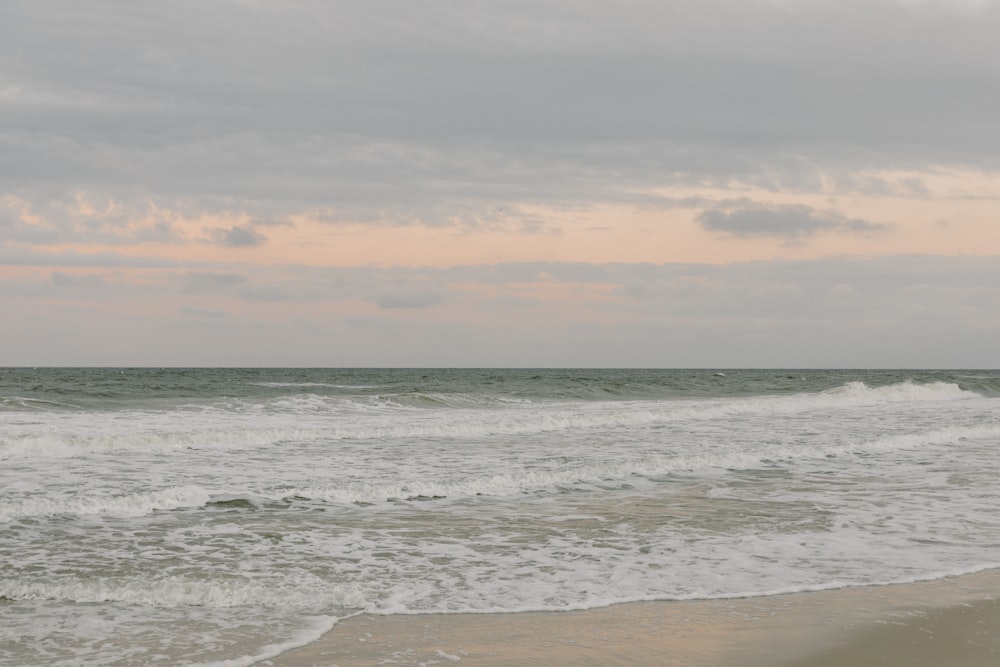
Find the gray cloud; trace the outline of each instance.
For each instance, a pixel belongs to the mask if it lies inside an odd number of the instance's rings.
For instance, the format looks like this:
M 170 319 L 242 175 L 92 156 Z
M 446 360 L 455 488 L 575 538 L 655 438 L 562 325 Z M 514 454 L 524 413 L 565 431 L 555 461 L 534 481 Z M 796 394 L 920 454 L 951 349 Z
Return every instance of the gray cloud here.
M 296 300 L 296 296 L 285 289 L 275 287 L 268 285 L 257 285 L 249 288 L 240 290 L 239 297 L 247 301 L 256 302 L 271 302 L 275 303 L 292 301 Z
M 834 211 L 822 211 L 803 205 L 767 206 L 758 206 L 739 208 L 729 211 L 714 209 L 703 211 L 695 219 L 704 229 L 742 238 L 757 237 L 774 237 L 797 240 L 822 232 L 831 231 L 849 233 L 870 233 L 888 230 L 888 225 L 846 217 Z
M 0 191 L 26 193 L 35 200 L 70 199 L 76 190 L 114 191 L 125 207 L 142 208 L 149 199 L 168 207 L 245 211 L 256 216 L 281 216 L 303 208 L 331 208 L 347 219 L 434 220 L 470 217 L 512 201 L 558 202 L 627 199 L 638 189 L 667 183 L 747 181 L 767 188 L 812 188 L 826 180 L 846 188 L 871 186 L 851 181 L 854 170 L 941 164 L 998 167 L 1000 92 L 993 64 L 999 56 L 1000 8 L 996 3 L 904 3 L 888 0 L 804 3 L 735 3 L 719 1 L 564 3 L 558 1 L 414 4 L 408 2 L 238 3 L 220 0 L 130 3 L 14 0 L 0 6 L 0 64 L 6 80 L 0 102 Z
M 229 228 L 213 228 L 208 230 L 210 236 L 215 243 L 227 247 L 234 248 L 259 246 L 266 242 L 267 237 L 255 230 L 252 226 L 246 225 L 235 225 Z
M 161 243 L 182 243 L 186 241 L 177 232 L 170 221 L 163 218 L 163 212 L 156 210 L 147 202 L 133 206 L 120 206 L 109 197 L 95 203 L 89 202 L 85 213 L 82 209 L 77 192 L 71 192 L 64 198 L 27 200 L 17 195 L 4 197 L 0 191 L 0 229 L 3 241 L 23 243 L 39 246 L 78 242 L 93 242 L 111 245 L 152 242 Z
M 390 309 L 424 308 L 446 302 L 448 298 L 446 294 L 440 291 L 434 290 L 418 289 L 420 290 L 396 290 L 381 292 L 375 295 L 373 300 L 380 308 Z
M 185 304 L 178 308 L 178 312 L 183 315 L 192 316 L 197 318 L 218 319 L 223 320 L 232 318 L 231 314 L 223 310 L 217 309 L 207 308 Z
M 88 274 L 77 274 L 58 271 L 54 271 L 50 274 L 50 278 L 53 284 L 62 287 L 74 287 L 81 286 L 92 287 L 105 285 L 105 280 L 100 276 Z
M 223 291 L 233 286 L 242 284 L 247 281 L 247 277 L 243 274 L 228 272 L 189 272 L 181 277 L 184 293 L 202 294 Z
M 18 266 L 103 267 L 163 268 L 179 266 L 183 264 L 176 260 L 152 256 L 135 256 L 106 251 L 90 253 L 77 251 L 72 249 L 55 252 L 20 246 L 0 246 L 0 265 Z M 199 262 L 183 262 L 187 266 L 197 265 Z

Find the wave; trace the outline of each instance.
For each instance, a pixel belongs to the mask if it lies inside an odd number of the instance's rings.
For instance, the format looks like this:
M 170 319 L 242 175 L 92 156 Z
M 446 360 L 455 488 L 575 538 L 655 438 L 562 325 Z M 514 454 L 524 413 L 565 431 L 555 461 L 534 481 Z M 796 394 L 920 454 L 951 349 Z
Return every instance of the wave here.
M 327 396 L 315 394 L 299 394 L 274 398 L 262 403 L 246 403 L 236 406 L 223 406 L 230 409 L 235 408 L 242 411 L 260 411 L 265 414 L 279 412 L 306 414 L 339 414 L 349 410 L 361 413 L 403 411 L 415 411 L 444 408 L 460 409 L 489 408 L 530 405 L 536 403 L 528 399 L 492 394 L 471 392 L 467 393 L 406 392 L 402 393 L 375 394 L 363 396 Z
M 0 579 L 0 601 L 28 601 L 41 600 L 80 604 L 109 602 L 130 605 L 173 609 L 197 607 L 212 609 L 255 609 L 321 611 L 323 615 L 312 616 L 301 637 L 289 640 L 286 650 L 323 634 L 338 621 L 360 614 L 393 615 L 511 613 L 594 609 L 629 602 L 751 599 L 806 592 L 843 589 L 859 586 L 882 586 L 935 581 L 996 570 L 1000 563 L 993 561 L 954 567 L 941 567 L 926 572 L 891 575 L 886 572 L 863 578 L 836 579 L 780 586 L 742 587 L 727 591 L 684 592 L 679 590 L 650 593 L 607 589 L 600 591 L 567 591 L 570 597 L 542 598 L 522 588 L 520 595 L 504 604 L 485 600 L 447 601 L 429 604 L 419 596 L 413 597 L 408 587 L 387 596 L 381 591 L 326 581 L 301 582 L 297 585 L 269 581 L 268 585 L 244 580 L 222 581 L 196 580 L 174 577 L 156 579 L 132 577 L 83 579 L 64 577 L 43 582 Z M 227 660 L 209 665 L 247 665 L 255 663 Z
M 1000 425 L 976 427 L 955 427 L 926 432 L 882 437 L 869 442 L 826 446 L 821 448 L 780 446 L 753 452 L 731 452 L 690 456 L 649 456 L 616 463 L 603 462 L 592 465 L 560 470 L 524 470 L 510 473 L 443 480 L 413 480 L 389 483 L 354 483 L 316 487 L 298 487 L 285 492 L 283 496 L 339 503 L 370 503 L 397 500 L 415 501 L 466 498 L 477 496 L 501 496 L 534 491 L 556 491 L 569 488 L 634 482 L 638 478 L 653 478 L 708 469 L 737 470 L 753 469 L 772 462 L 917 449 L 931 445 L 946 445 L 977 438 L 1000 438 Z
M 0 522 L 20 518 L 65 515 L 83 516 L 94 515 L 108 515 L 134 517 L 141 516 L 157 511 L 203 506 L 210 502 L 213 496 L 211 491 L 199 486 L 190 485 L 153 491 L 121 495 L 100 494 L 33 497 L 14 501 L 0 501 Z
M 921 449 L 928 446 L 946 446 L 977 439 L 1000 439 L 1000 424 L 969 427 L 951 427 L 922 432 L 892 435 L 866 441 L 813 447 L 805 445 L 770 446 L 753 451 L 721 452 L 696 455 L 649 455 L 632 459 L 555 469 L 525 469 L 490 475 L 474 475 L 436 479 L 407 479 L 384 482 L 359 482 L 223 491 L 192 485 L 121 495 L 99 494 L 29 498 L 0 502 L 0 522 L 36 517 L 105 515 L 135 517 L 158 511 L 206 507 L 260 509 L 273 503 L 285 506 L 293 502 L 309 502 L 363 505 L 399 501 L 426 501 L 453 500 L 481 496 L 500 497 L 526 493 L 556 493 L 566 490 L 634 484 L 675 474 L 711 470 L 749 470 L 776 463 Z
M 823 392 L 788 395 L 767 395 L 740 398 L 734 397 L 707 399 L 690 398 L 623 400 L 570 400 L 562 398 L 532 398 L 485 392 L 437 392 L 417 391 L 375 394 L 359 396 L 329 396 L 309 393 L 275 397 L 263 403 L 220 404 L 217 409 L 245 411 L 256 406 L 266 411 L 313 412 L 318 414 L 353 408 L 363 412 L 374 407 L 405 409 L 523 407 L 537 406 L 555 409 L 578 406 L 625 406 L 638 404 L 666 406 L 692 404 L 700 405 L 711 404 L 738 406 L 738 410 L 751 410 L 756 407 L 762 410 L 810 408 L 828 406 L 889 403 L 936 400 L 954 400 L 983 397 L 976 392 L 965 390 L 953 383 L 939 382 L 923 384 L 908 382 L 882 386 L 871 387 L 862 382 L 852 382 Z
M 949 427 L 923 432 L 886 436 L 874 440 L 862 447 L 848 445 L 824 448 L 824 453 L 832 454 L 843 453 L 851 453 L 859 451 L 883 451 L 917 449 L 930 445 L 938 445 L 953 444 L 968 440 L 991 438 L 1000 438 L 1000 423 L 976 426 L 959 426 Z
M 266 403 L 264 407 L 301 412 L 323 412 L 330 409 L 384 407 L 405 409 L 440 408 L 481 408 L 519 406 L 627 405 L 635 403 L 680 404 L 698 399 L 684 399 L 664 400 L 642 399 L 634 401 L 589 400 L 582 402 L 559 398 L 542 399 L 484 392 L 441 392 L 411 391 L 360 396 L 326 396 L 314 394 L 302 394 L 276 398 Z M 794 408 L 807 404 L 821 405 L 829 401 L 829 405 L 876 403 L 895 403 L 912 401 L 945 400 L 980 397 L 976 392 L 961 389 L 956 383 L 937 382 L 924 384 L 908 382 L 882 386 L 870 387 L 859 380 L 823 392 L 788 396 L 762 396 L 746 398 L 715 398 L 716 402 L 757 405 L 770 402 L 779 409 L 790 406 Z
M 261 583 L 245 579 L 233 579 L 228 581 L 191 579 L 173 576 L 154 579 L 143 577 L 99 577 L 95 578 L 51 577 L 43 581 L 12 579 L 0 579 L 0 600 L 56 600 L 64 602 L 87 603 L 112 602 L 159 607 L 198 607 L 221 608 L 243 607 L 294 608 L 358 608 L 366 606 L 371 601 L 371 593 L 354 584 L 333 584 L 329 582 L 304 581 L 297 584 L 272 581 Z
M 831 591 L 863 587 L 884 587 L 918 583 L 928 583 L 1000 570 L 1000 561 L 990 561 L 962 567 L 940 568 L 925 573 L 905 575 L 883 573 L 879 575 L 849 580 L 835 579 L 813 584 L 806 583 L 757 589 L 751 588 L 739 589 L 728 592 L 655 593 L 651 594 L 625 593 L 618 591 L 597 595 L 585 590 L 581 599 L 572 600 L 560 599 L 550 599 L 510 604 L 491 604 L 462 606 L 442 604 L 423 607 L 410 606 L 401 602 L 393 601 L 367 609 L 360 613 L 381 616 L 399 615 L 416 616 L 428 614 L 495 614 L 574 611 L 583 611 L 636 602 L 747 600 L 813 592 Z
M 871 387 L 860 381 L 854 381 L 820 393 L 818 396 L 835 397 L 842 400 L 870 402 L 899 402 L 941 400 L 954 400 L 966 398 L 979 398 L 983 396 L 975 392 L 962 389 L 958 384 L 945 382 L 919 383 L 907 382 L 881 386 Z
M 310 619 L 307 625 L 285 641 L 266 645 L 262 647 L 254 654 L 219 661 L 198 663 L 190 663 L 188 667 L 247 667 L 270 660 L 290 650 L 311 644 L 332 630 L 335 624 L 345 617 L 332 616 L 317 616 Z M 349 614 L 353 616 L 357 614 Z
M 65 426 L 57 430 L 11 434 L 0 440 L 0 458 L 63 458 L 114 452 L 166 452 L 180 450 L 245 450 L 293 442 L 419 438 L 458 438 L 475 439 L 496 436 L 517 436 L 571 430 L 628 428 L 691 421 L 706 421 L 747 415 L 765 417 L 853 407 L 966 400 L 982 396 L 949 383 L 914 384 L 904 383 L 873 388 L 857 381 L 822 393 L 731 399 L 583 403 L 579 402 L 508 404 L 489 411 L 457 407 L 448 411 L 422 410 L 406 405 L 406 412 L 355 410 L 341 414 L 312 414 L 300 400 L 298 410 L 289 410 L 287 414 L 260 416 L 268 421 L 269 426 L 242 426 L 247 420 L 237 415 L 205 416 L 206 426 L 197 430 L 173 429 L 169 426 L 192 421 L 185 412 L 159 413 L 159 430 L 144 430 L 150 413 L 118 413 L 117 423 L 135 421 L 140 430 L 108 433 L 73 432 Z M 291 420 L 308 426 L 288 426 Z
M 0 443 L 0 459 L 51 458 L 71 458 L 87 455 L 125 452 L 162 453 L 184 450 L 246 450 L 295 440 L 308 441 L 330 436 L 329 431 L 308 430 L 291 428 L 235 428 L 223 429 L 216 428 L 192 431 L 147 431 L 116 433 L 66 433 L 56 432 L 17 434 L 5 437 Z
M 373 399 L 383 404 L 407 408 L 418 407 L 451 407 L 458 408 L 504 406 L 509 405 L 529 405 L 539 403 L 530 399 L 506 395 L 473 392 L 459 393 L 425 392 L 409 392 L 405 393 L 385 394 L 375 395 Z
M 0 396 L 0 411 L 21 411 L 25 410 L 38 411 L 64 408 L 69 409 L 79 409 L 80 406 L 71 403 L 27 397 L 11 396 Z
M 322 382 L 254 382 L 249 384 L 253 386 L 272 388 L 298 388 L 325 387 L 341 389 L 375 389 L 383 387 L 385 385 L 377 385 L 363 384 L 359 385 L 351 384 L 342 384 Z
M 538 403 L 529 399 L 481 392 L 455 393 L 433 392 L 397 392 L 399 393 L 347 394 L 296 393 L 256 399 L 238 398 L 219 399 L 201 403 L 186 403 L 176 406 L 178 410 L 193 413 L 227 415 L 237 414 L 266 416 L 280 414 L 295 414 L 325 416 L 341 415 L 353 412 L 365 414 L 380 412 L 385 413 L 446 408 L 460 409 L 475 408 L 490 408 Z

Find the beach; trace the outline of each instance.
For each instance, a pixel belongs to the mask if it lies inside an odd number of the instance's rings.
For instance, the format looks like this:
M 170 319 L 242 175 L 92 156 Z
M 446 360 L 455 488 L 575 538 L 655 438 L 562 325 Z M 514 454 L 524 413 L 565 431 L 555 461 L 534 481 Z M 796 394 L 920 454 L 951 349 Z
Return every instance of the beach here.
M 693 665 L 709 667 L 812 667 L 906 665 L 910 666 L 993 667 L 1000 663 L 1000 569 L 980 573 L 919 583 L 860 587 L 753 598 L 629 603 L 582 611 L 499 614 L 361 615 L 343 621 L 319 641 L 283 654 L 273 661 L 275 667 L 462 664 L 490 666 L 513 665 Z

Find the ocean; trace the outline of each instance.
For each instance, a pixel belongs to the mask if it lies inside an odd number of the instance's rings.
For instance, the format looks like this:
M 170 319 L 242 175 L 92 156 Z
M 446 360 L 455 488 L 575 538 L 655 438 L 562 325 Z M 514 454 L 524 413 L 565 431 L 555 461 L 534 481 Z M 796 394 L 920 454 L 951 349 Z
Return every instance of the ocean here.
M 1000 372 L 924 370 L 168 369 L 0 368 L 0 665 L 251 665 L 312 641 L 350 615 L 585 609 L 629 601 L 727 598 L 936 579 L 1000 566 Z

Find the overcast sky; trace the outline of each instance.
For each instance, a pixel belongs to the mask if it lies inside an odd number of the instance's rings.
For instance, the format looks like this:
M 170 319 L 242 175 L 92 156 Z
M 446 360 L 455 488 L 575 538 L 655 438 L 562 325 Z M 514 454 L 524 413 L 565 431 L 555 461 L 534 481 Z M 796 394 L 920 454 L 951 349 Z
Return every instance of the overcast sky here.
M 989 0 L 494 0 L 133 0 L 4 0 L 0 13 L 0 365 L 859 367 L 1000 367 L 1000 3 Z

